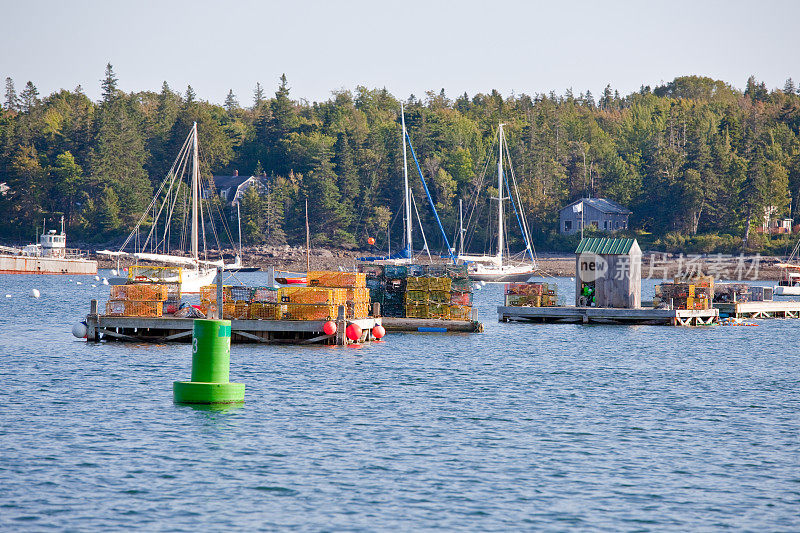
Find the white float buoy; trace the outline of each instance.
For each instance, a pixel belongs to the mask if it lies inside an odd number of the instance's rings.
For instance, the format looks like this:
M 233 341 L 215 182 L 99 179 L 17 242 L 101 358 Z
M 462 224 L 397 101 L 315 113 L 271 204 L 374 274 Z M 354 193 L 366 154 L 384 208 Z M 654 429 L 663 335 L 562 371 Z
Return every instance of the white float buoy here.
M 75 284 L 80 285 L 84 284 L 83 283 L 79 281 Z
M 6 298 L 10 298 L 13 296 L 10 294 L 6 294 L 5 296 Z
M 29 292 L 29 295 L 34 298 L 39 298 L 40 296 L 40 292 L 39 290 L 34 288 Z
M 487 283 L 483 280 L 481 280 L 480 283 L 481 286 L 485 286 L 486 284 Z
M 118 274 L 117 270 L 116 269 L 112 269 L 110 272 L 112 276 L 117 276 Z
M 73 325 L 72 330 L 72 334 L 77 338 L 86 338 L 87 334 L 87 325 L 83 322 L 78 322 Z
M 100 281 L 100 277 L 97 275 L 95 275 L 94 278 L 96 281 Z
M 109 283 L 107 278 L 103 277 L 102 280 L 102 284 L 105 285 L 109 285 Z
M 98 286 L 96 284 L 92 284 L 91 287 L 95 288 Z

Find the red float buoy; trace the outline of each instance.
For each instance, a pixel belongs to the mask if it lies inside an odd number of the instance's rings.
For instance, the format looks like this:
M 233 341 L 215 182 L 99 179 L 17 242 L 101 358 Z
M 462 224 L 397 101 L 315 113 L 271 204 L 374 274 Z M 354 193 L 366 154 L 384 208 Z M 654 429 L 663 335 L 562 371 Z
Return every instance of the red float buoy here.
M 375 338 L 379 340 L 384 336 L 385 336 L 386 332 L 385 328 L 381 325 L 380 324 L 375 326 L 372 329 L 372 334 Z
M 367 240 L 368 244 L 370 245 L 374 245 L 375 243 L 375 239 L 373 237 L 369 237 Z
M 347 326 L 345 333 L 348 339 L 352 341 L 356 341 L 361 338 L 362 333 L 362 329 L 356 324 L 352 323 Z
M 337 329 L 336 323 L 332 321 L 327 321 L 323 326 L 323 332 L 327 335 L 333 335 L 336 333 Z

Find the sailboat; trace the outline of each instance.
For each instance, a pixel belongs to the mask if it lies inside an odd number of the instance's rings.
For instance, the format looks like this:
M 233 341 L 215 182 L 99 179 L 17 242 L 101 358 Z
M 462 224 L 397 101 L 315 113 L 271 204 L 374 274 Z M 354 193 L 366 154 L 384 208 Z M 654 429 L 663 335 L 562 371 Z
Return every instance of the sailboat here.
M 795 296 L 800 295 L 800 263 L 798 263 L 798 254 L 800 251 L 800 240 L 794 247 L 790 255 L 787 263 L 780 263 L 775 265 L 782 269 L 781 278 L 773 290 L 775 295 Z
M 97 253 L 114 257 L 131 256 L 138 260 L 164 265 L 181 267 L 180 273 L 167 274 L 161 281 L 181 283 L 181 293 L 199 293 L 200 287 L 214 283 L 218 267 L 224 267 L 223 260 L 208 260 L 204 251 L 202 259 L 200 252 L 200 236 L 205 247 L 205 237 L 201 198 L 198 147 L 197 126 L 195 122 L 172 167 L 157 191 L 152 201 L 118 251 L 103 250 Z M 178 255 L 179 250 L 170 248 L 173 226 L 179 226 L 172 219 L 177 207 L 189 207 L 185 204 L 190 204 L 191 221 L 188 229 L 190 238 L 188 255 Z M 152 222 L 149 230 L 143 241 L 139 242 L 140 231 L 143 224 L 152 215 Z M 187 220 L 184 212 L 180 236 L 181 244 L 185 245 Z M 189 194 L 181 187 L 184 175 L 189 175 Z M 124 251 L 129 244 L 133 244 L 135 251 L 131 253 Z
M 362 261 L 376 261 L 394 264 L 410 264 L 414 259 L 413 241 L 412 237 L 413 219 L 415 213 L 421 231 L 424 245 L 422 250 L 431 258 L 430 252 L 416 204 L 409 186 L 408 165 L 408 150 L 409 148 L 417 169 L 422 185 L 445 244 L 450 252 L 450 257 L 455 260 L 446 235 L 420 166 L 405 124 L 404 107 L 401 101 L 401 117 L 404 183 L 404 210 L 403 214 L 404 230 L 404 245 L 402 249 L 394 254 L 390 252 L 387 256 L 358 258 Z
M 240 207 L 240 202 L 236 200 L 237 214 L 239 246 L 238 251 L 235 255 L 235 259 L 233 263 L 225 263 L 224 266 L 225 271 L 234 272 L 255 272 L 261 269 L 258 267 L 244 267 L 241 260 L 242 246 L 241 218 Z
M 504 145 L 508 153 L 503 130 L 504 124 L 500 123 L 498 131 L 499 146 L 498 165 L 498 191 L 497 250 L 495 255 L 470 255 L 463 252 L 464 240 L 463 217 L 460 213 L 460 249 L 457 257 L 459 261 L 467 262 L 469 276 L 472 280 L 490 282 L 505 282 L 526 281 L 535 274 L 536 262 L 532 248 L 527 226 L 512 169 L 512 179 L 514 183 L 515 200 L 504 174 Z M 514 262 L 504 255 L 505 242 L 504 211 L 504 200 L 510 200 L 515 210 L 526 247 L 523 253 L 523 260 Z M 531 261 L 525 261 L 524 256 L 529 256 Z M 503 196 L 507 192 L 509 196 Z

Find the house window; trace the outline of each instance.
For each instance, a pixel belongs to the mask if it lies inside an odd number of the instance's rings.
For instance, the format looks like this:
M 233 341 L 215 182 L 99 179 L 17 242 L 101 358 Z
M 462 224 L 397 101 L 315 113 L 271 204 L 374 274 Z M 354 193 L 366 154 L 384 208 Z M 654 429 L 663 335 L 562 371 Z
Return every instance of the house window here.
M 606 220 L 603 222 L 604 230 L 608 230 L 609 229 L 608 224 L 610 223 Z
M 595 220 L 593 221 L 591 221 L 591 225 L 594 226 L 595 229 L 598 229 L 599 227 L 599 221 Z
M 564 232 L 568 232 L 572 231 L 572 221 L 568 220 L 565 220 L 564 223 Z

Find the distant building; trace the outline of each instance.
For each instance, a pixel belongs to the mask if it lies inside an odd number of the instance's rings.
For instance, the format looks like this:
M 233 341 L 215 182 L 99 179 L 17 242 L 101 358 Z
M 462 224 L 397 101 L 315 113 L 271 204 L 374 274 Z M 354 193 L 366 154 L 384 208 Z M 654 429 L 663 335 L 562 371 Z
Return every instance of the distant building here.
M 616 202 L 602 198 L 581 198 L 562 208 L 559 212 L 559 233 L 567 235 L 580 233 L 582 220 L 585 227 L 594 226 L 595 229 L 608 232 L 628 229 L 628 217 L 632 212 Z
M 266 192 L 266 173 L 259 176 L 239 176 L 238 171 L 234 171 L 234 175 L 228 176 L 213 176 L 216 193 L 226 202 L 232 205 L 237 205 L 248 189 L 252 187 L 257 187 L 259 192 Z

